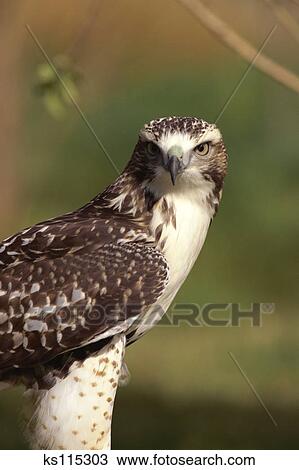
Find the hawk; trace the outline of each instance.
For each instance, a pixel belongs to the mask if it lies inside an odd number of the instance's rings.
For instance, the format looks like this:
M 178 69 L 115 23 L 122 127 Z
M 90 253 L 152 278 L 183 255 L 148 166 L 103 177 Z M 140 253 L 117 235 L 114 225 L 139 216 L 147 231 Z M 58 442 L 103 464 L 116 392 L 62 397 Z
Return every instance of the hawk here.
M 77 210 L 32 226 L 3 241 L 0 245 L 0 380 L 2 388 L 21 383 L 26 387 L 26 394 L 34 405 L 27 429 L 33 448 L 48 449 L 110 449 L 112 411 L 117 388 L 124 374 L 123 360 L 125 348 L 146 333 L 163 315 L 190 271 L 204 243 L 208 229 L 219 205 L 227 164 L 227 155 L 221 134 L 216 125 L 194 117 L 164 117 L 150 122 L 142 128 L 131 159 L 120 176 L 101 193 L 85 205 Z

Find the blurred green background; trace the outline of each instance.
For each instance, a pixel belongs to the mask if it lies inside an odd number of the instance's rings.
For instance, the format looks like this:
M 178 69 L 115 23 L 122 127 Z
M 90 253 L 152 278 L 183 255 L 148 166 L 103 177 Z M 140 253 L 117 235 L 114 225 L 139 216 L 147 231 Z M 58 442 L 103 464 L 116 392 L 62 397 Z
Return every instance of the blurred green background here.
M 275 304 L 275 313 L 263 315 L 262 327 L 252 327 L 247 319 L 238 327 L 174 327 L 158 326 L 127 350 L 126 358 L 132 377 L 128 387 L 119 389 L 114 413 L 113 432 L 113 447 L 118 449 L 183 448 L 298 448 L 299 426 L 298 211 L 298 155 L 298 96 L 279 85 L 253 68 L 225 111 L 219 122 L 229 154 L 229 169 L 222 203 L 199 259 L 175 301 L 196 304 L 235 302 L 246 308 L 252 302 L 270 302 Z M 25 23 L 29 24 L 48 54 L 54 58 L 64 53 L 73 64 L 70 68 L 78 77 L 76 99 L 118 167 L 123 168 L 131 154 L 139 128 L 151 118 L 169 115 L 194 115 L 213 122 L 245 71 L 247 64 L 220 43 L 174 0 L 163 1 L 125 0 L 89 2 L 63 0 L 50 2 L 25 0 L 20 3 L 1 1 L 0 32 L 1 164 L 0 209 L 2 238 L 30 224 L 76 208 L 86 202 L 116 177 L 114 171 L 74 107 L 68 104 L 62 113 L 56 91 L 48 96 L 36 89 L 38 65 L 44 62 L 42 54 L 26 30 Z M 258 46 L 276 21 L 262 0 L 224 2 L 212 0 L 210 7 Z M 0 449 L 28 448 L 22 436 L 21 412 L 22 389 L 0 392 Z M 278 27 L 264 51 L 299 73 L 298 48 L 284 30 Z M 229 355 L 229 350 L 233 353 L 278 424 L 274 426 Z M 299 15 L 299 8 L 293 5 L 295 14 Z

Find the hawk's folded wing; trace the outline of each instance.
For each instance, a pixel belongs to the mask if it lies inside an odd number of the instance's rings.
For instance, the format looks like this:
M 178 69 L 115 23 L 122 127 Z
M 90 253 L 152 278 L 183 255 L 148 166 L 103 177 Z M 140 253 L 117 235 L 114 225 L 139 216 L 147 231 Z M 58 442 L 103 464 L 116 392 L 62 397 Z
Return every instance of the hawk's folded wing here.
M 99 338 L 109 336 L 121 331 L 126 331 L 133 321 L 160 298 L 168 282 L 168 266 L 162 254 L 154 248 L 142 243 L 108 243 L 59 251 L 54 256 L 45 254 L 45 249 L 36 250 L 35 256 L 19 257 L 14 264 L 8 263 L 0 272 L 0 369 L 7 369 L 13 367 L 30 367 L 36 364 L 47 361 L 64 352 L 81 347 Z

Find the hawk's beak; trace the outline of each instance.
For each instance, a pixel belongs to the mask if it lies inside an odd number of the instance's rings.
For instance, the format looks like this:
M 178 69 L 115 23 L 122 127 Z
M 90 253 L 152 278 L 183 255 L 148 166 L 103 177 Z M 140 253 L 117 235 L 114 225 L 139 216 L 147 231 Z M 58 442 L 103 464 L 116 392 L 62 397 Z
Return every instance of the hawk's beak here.
M 183 155 L 183 151 L 181 147 L 179 146 L 172 146 L 167 153 L 168 159 L 166 167 L 169 172 L 170 172 L 172 184 L 175 185 L 176 178 L 178 173 L 181 168 L 181 159 Z
M 176 178 L 177 176 L 180 165 L 180 163 L 177 157 L 173 156 L 171 156 L 168 161 L 168 163 L 167 168 L 170 173 L 173 185 L 175 185 Z

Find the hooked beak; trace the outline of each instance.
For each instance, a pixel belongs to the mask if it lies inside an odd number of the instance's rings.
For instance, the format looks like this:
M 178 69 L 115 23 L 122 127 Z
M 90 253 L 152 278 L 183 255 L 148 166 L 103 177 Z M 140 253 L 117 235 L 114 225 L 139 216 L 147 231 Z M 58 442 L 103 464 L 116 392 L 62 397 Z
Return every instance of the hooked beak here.
M 179 168 L 180 168 L 180 163 L 177 157 L 173 156 L 171 156 L 168 161 L 168 163 L 167 168 L 170 173 L 171 177 L 172 184 L 175 185 L 175 183 Z
M 183 151 L 181 147 L 179 146 L 174 146 L 169 149 L 169 150 L 167 154 L 168 159 L 167 161 L 166 168 L 169 172 L 171 177 L 172 184 L 175 185 L 176 179 L 179 171 L 182 167 L 181 160 L 183 155 Z

